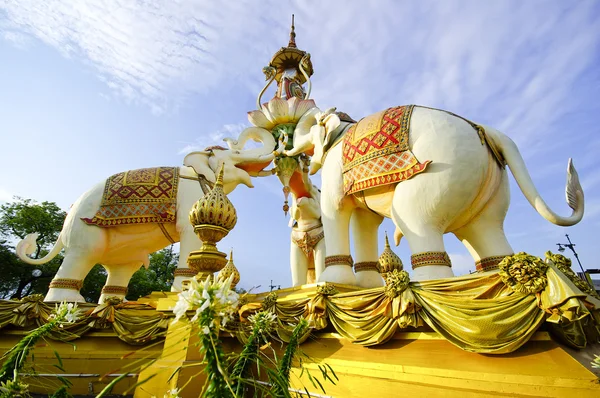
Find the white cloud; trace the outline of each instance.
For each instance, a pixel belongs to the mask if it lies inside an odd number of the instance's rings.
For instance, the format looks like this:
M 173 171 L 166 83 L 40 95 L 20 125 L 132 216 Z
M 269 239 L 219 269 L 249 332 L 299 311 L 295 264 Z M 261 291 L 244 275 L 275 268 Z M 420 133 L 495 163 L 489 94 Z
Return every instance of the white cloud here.
M 203 135 L 192 143 L 185 143 L 184 147 L 177 152 L 180 154 L 186 154 L 190 152 L 203 150 L 207 147 L 217 145 L 226 146 L 222 139 L 227 138 L 237 138 L 239 135 L 248 125 L 244 123 L 239 123 L 235 124 L 227 124 L 217 130 L 205 135 Z
M 0 188 L 0 202 L 12 202 L 13 200 L 14 195 L 10 193 L 4 189 Z

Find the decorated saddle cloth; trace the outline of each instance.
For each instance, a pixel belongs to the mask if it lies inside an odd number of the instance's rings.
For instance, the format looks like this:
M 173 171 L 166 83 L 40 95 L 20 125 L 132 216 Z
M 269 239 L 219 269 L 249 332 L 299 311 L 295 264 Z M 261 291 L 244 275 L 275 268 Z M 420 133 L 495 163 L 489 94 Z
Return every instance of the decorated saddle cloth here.
M 158 167 L 133 170 L 116 174 L 107 179 L 100 208 L 93 218 L 81 218 L 88 224 L 103 227 L 122 225 L 153 223 L 166 223 L 175 221 L 177 192 L 179 179 L 179 167 Z
M 350 128 L 344 138 L 342 143 L 343 181 L 345 194 L 352 194 L 368 189 L 404 181 L 424 171 L 431 160 L 420 163 L 409 149 L 409 135 L 410 121 L 414 105 L 406 105 L 387 109 L 364 118 Z

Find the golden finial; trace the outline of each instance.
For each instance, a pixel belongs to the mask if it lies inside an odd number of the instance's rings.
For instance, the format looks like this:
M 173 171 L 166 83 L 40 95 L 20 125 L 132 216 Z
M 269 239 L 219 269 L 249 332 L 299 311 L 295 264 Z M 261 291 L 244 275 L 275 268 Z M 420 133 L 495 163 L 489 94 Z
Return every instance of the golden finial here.
M 393 252 L 389 243 L 387 232 L 385 234 L 385 245 L 384 250 L 380 256 L 378 261 L 380 265 L 380 272 L 385 280 L 387 273 L 395 269 L 399 271 L 403 270 L 403 265 L 401 259 Z
M 239 272 L 235 266 L 233 259 L 233 247 L 230 252 L 230 256 L 228 261 L 224 268 L 219 272 L 217 278 L 221 280 L 225 280 L 233 275 L 231 284 L 231 288 L 234 289 L 239 282 L 241 278 Z
M 289 42 L 288 47 L 294 48 L 298 47 L 296 45 L 295 39 L 296 35 L 295 33 L 294 18 L 294 14 L 292 14 L 292 22 L 290 34 L 290 38 Z
M 221 164 L 215 184 L 216 185 L 223 186 L 224 168 L 224 164 Z

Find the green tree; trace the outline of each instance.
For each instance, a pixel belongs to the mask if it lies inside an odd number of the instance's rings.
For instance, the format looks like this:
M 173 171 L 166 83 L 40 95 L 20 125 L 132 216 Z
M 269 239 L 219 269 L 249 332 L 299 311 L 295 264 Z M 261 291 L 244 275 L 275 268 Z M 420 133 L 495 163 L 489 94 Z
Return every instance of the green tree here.
M 61 230 L 66 214 L 55 202 L 46 202 L 38 203 L 33 200 L 15 197 L 15 201 L 0 206 L 0 234 L 4 239 L 0 244 L 0 272 L 2 276 L 0 280 L 0 298 L 14 298 L 18 299 L 33 293 L 46 293 L 51 279 L 55 274 L 62 261 L 61 254 L 44 265 L 35 266 L 27 264 L 19 260 L 12 248 L 17 241 L 24 238 L 28 234 L 36 232 L 40 234 L 37 240 L 37 249 L 34 255 L 36 259 L 44 256 L 56 241 Z
M 148 269 L 142 268 L 135 273 L 130 281 L 126 298 L 129 300 L 134 300 L 147 295 L 154 291 L 170 291 L 174 276 L 173 275 L 178 263 L 179 254 L 175 252 L 172 245 L 168 247 L 151 254 Z

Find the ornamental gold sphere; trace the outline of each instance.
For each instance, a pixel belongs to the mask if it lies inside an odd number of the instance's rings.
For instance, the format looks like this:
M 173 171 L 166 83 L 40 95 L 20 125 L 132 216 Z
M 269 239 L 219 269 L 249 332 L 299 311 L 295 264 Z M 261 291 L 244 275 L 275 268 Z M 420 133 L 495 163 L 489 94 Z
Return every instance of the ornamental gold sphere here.
M 194 204 L 190 212 L 189 217 L 190 223 L 195 226 L 206 225 L 211 225 L 221 227 L 229 231 L 233 229 L 237 222 L 237 214 L 233 205 L 223 191 L 223 178 L 224 168 L 222 165 L 213 189 Z
M 403 270 L 403 265 L 400 257 L 395 254 L 391 249 L 388 238 L 386 232 L 385 239 L 385 246 L 384 250 L 380 256 L 378 261 L 380 265 L 380 274 L 384 275 L 394 270 L 395 269 L 399 271 Z

